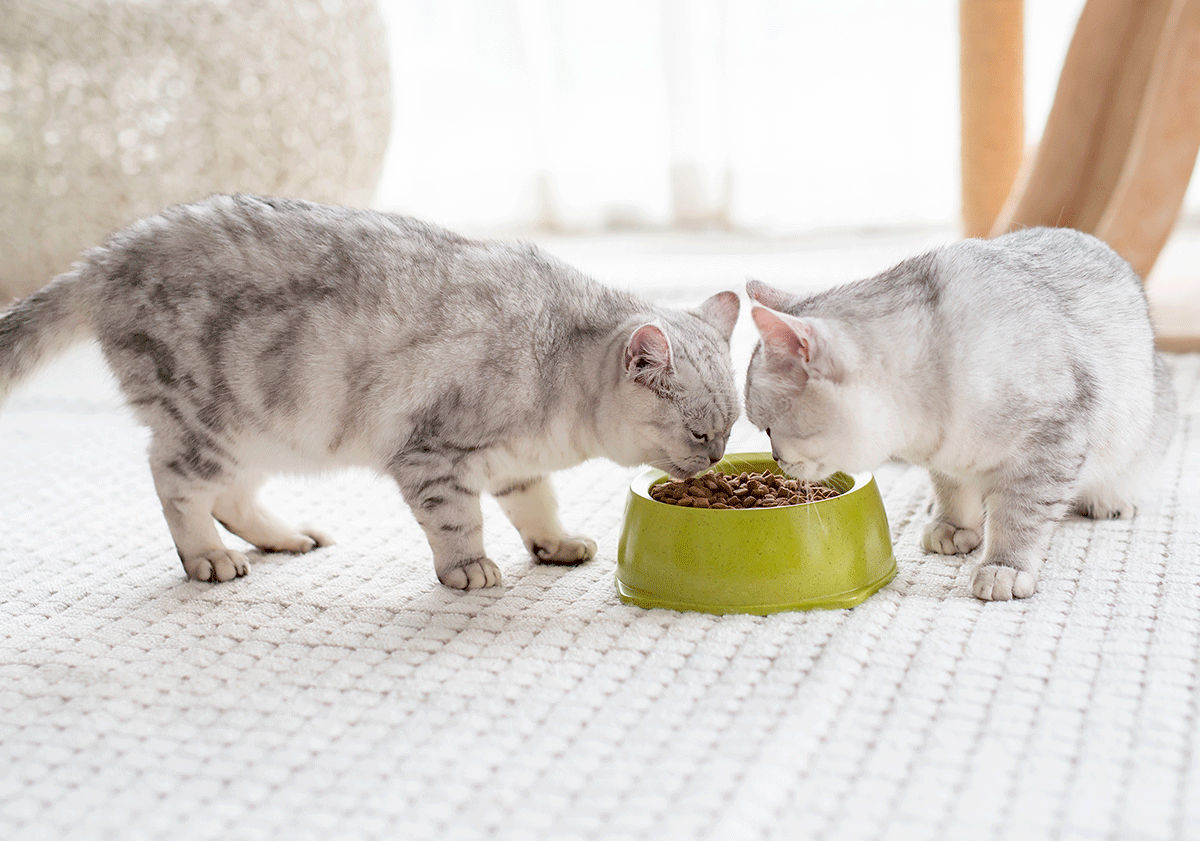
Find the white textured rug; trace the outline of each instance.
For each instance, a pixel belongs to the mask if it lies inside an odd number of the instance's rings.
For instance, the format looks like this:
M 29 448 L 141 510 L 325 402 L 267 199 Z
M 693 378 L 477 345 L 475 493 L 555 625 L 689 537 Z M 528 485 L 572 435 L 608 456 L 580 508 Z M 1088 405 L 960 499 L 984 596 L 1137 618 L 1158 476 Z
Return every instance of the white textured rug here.
M 1200 831 L 1200 356 L 1172 359 L 1184 416 L 1167 464 L 1133 522 L 1068 521 L 1057 529 L 1037 597 L 1018 603 L 982 604 L 967 593 L 969 560 L 922 555 L 917 540 L 930 490 L 921 471 L 891 466 L 880 473 L 901 571 L 892 584 L 854 611 L 723 617 L 644 610 L 619 604 L 612 584 L 627 471 L 597 462 L 558 476 L 566 522 L 599 538 L 600 556 L 580 569 L 533 566 L 494 505 L 488 507 L 488 546 L 505 571 L 502 589 L 462 594 L 438 586 L 421 534 L 392 485 L 360 473 L 269 485 L 269 498 L 283 513 L 328 528 L 340 543 L 305 557 L 261 557 L 247 578 L 216 586 L 183 580 L 143 459 L 144 434 L 113 402 L 94 357 L 82 352 L 58 371 L 72 386 L 25 389 L 0 417 L 0 839 L 458 839 L 941 838 L 1196 839 Z

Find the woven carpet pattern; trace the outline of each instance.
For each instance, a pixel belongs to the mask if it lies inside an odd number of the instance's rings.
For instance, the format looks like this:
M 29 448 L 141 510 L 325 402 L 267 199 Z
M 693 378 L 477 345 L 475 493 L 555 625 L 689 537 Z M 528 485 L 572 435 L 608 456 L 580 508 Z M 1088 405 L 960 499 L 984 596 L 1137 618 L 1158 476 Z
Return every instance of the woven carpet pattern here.
M 1037 596 L 1022 602 L 985 604 L 968 595 L 971 559 L 923 555 L 917 541 L 932 494 L 923 471 L 896 465 L 879 470 L 899 565 L 895 581 L 855 610 L 726 617 L 641 609 L 619 603 L 612 578 L 628 470 L 595 462 L 556 476 L 566 524 L 599 540 L 599 558 L 573 570 L 533 565 L 494 504 L 487 503 L 487 545 L 505 573 L 502 588 L 460 594 L 437 585 L 425 540 L 392 484 L 361 472 L 272 482 L 265 497 L 282 514 L 332 531 L 339 543 L 306 556 L 254 556 L 249 577 L 217 586 L 183 580 L 144 460 L 145 433 L 111 400 L 18 395 L 0 416 L 0 833 L 4 839 L 652 839 L 1200 839 L 1200 356 L 1171 358 L 1183 411 L 1178 436 L 1133 521 L 1068 520 L 1056 528 Z M 735 447 L 761 443 L 740 426 Z

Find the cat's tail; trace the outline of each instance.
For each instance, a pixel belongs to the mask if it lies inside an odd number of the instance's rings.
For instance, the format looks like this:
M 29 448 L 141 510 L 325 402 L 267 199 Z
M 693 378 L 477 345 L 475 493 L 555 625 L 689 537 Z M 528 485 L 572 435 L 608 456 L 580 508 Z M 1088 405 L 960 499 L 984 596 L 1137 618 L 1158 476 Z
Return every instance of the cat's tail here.
M 93 286 L 88 275 L 96 269 L 84 263 L 57 277 L 48 285 L 0 311 L 0 405 L 4 402 L 11 390 L 53 356 L 92 334 Z

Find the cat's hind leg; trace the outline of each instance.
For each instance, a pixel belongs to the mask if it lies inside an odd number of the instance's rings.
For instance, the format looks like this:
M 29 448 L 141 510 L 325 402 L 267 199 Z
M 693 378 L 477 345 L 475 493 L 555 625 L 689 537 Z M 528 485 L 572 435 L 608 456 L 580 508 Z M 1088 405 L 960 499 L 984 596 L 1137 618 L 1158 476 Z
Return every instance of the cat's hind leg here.
M 526 547 L 538 562 L 573 566 L 587 561 L 595 556 L 597 549 L 595 541 L 589 538 L 567 535 L 558 518 L 556 501 L 552 487 L 547 477 L 543 476 L 502 485 L 491 492 L 509 519 L 518 530 Z
M 974 484 L 958 480 L 937 471 L 929 470 L 935 494 L 934 519 L 926 525 L 922 537 L 922 546 L 926 551 L 944 554 L 964 554 L 973 551 L 982 541 L 984 514 L 982 493 Z
M 1092 519 L 1131 519 L 1136 513 L 1136 507 L 1126 495 L 1127 491 L 1118 491 L 1109 488 L 1095 487 L 1083 491 L 1073 504 L 1073 513 Z M 1132 487 L 1125 484 L 1125 488 Z
M 1071 505 L 1071 513 L 1092 519 L 1127 519 L 1134 516 L 1136 508 L 1132 501 L 1132 492 L 1144 483 L 1146 459 L 1130 449 L 1129 442 L 1117 440 L 1106 447 L 1092 447 L 1080 471 L 1078 488 Z
M 175 455 L 151 446 L 151 472 L 167 523 L 181 561 L 188 577 L 204 581 L 225 581 L 248 574 L 249 564 L 244 553 L 226 548 L 219 537 L 212 514 L 214 503 L 225 485 L 221 481 L 225 470 L 216 462 L 194 453 Z
M 1147 466 L 1148 459 L 1141 453 L 1130 454 L 1127 447 L 1123 453 L 1116 445 L 1105 449 L 1093 448 L 1080 472 L 1079 488 L 1071 506 L 1072 513 L 1092 519 L 1130 519 L 1136 514 L 1136 507 L 1131 500 L 1133 492 L 1143 486 L 1148 473 Z
M 1112 440 L 1102 447 L 1093 446 L 1081 474 L 1079 491 L 1073 505 L 1074 513 L 1093 519 L 1128 519 L 1136 515 L 1137 508 L 1132 500 L 1135 493 L 1146 486 L 1164 457 L 1175 431 L 1178 407 L 1169 369 L 1161 356 L 1156 354 L 1154 361 L 1154 397 L 1144 405 L 1145 434 L 1140 436 L 1135 432 L 1136 424 L 1121 429 L 1124 437 Z
M 295 528 L 284 522 L 262 506 L 257 497 L 257 492 L 262 480 L 260 476 L 241 478 L 216 498 L 212 512 L 217 521 L 229 531 L 265 552 L 281 552 L 304 553 L 321 546 L 331 545 L 333 541 L 327 536 L 316 530 Z

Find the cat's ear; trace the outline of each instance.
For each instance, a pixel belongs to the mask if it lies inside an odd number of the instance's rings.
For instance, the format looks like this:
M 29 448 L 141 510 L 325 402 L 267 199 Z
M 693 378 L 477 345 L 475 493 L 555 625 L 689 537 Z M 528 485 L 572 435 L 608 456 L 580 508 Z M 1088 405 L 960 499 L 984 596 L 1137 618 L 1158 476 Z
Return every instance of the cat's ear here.
M 839 372 L 827 330 L 815 319 L 799 318 L 783 313 L 779 313 L 762 306 L 753 306 L 752 316 L 763 340 L 764 351 L 771 362 L 788 366 L 797 365 L 809 376 L 837 379 Z
M 673 369 L 671 349 L 668 337 L 660 327 L 654 324 L 645 324 L 634 331 L 627 344 L 624 355 L 625 374 L 636 382 L 649 388 L 657 394 L 666 394 Z
M 749 279 L 746 285 L 747 294 L 751 301 L 761 304 L 774 310 L 783 310 L 796 297 L 789 293 L 771 286 L 759 280 Z
M 711 296 L 695 312 L 705 321 L 718 330 L 728 343 L 739 315 L 740 303 L 737 293 L 730 291 L 724 291 Z

